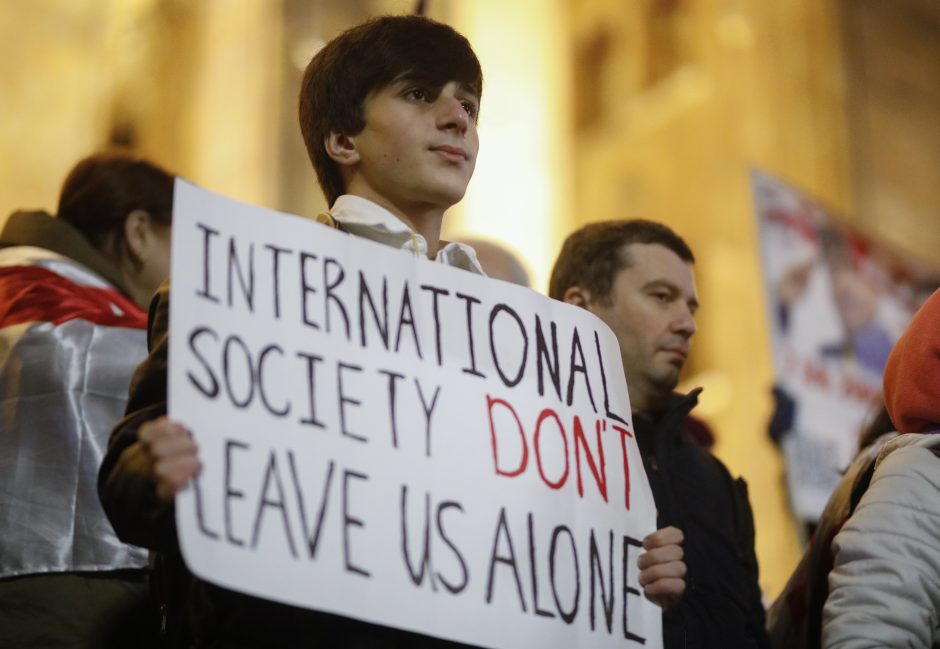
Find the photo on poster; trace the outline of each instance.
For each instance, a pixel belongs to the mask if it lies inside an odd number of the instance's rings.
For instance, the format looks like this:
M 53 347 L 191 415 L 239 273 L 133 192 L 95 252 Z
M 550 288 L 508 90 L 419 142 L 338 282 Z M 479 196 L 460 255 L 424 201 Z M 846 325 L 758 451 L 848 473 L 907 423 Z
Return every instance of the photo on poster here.
M 791 505 L 799 520 L 815 523 L 843 472 L 857 452 L 863 427 L 880 407 L 882 374 L 890 351 L 920 303 L 934 290 L 939 274 L 883 243 L 866 236 L 796 189 L 757 169 L 751 175 L 765 284 L 766 302 L 771 331 L 778 408 L 792 409 L 790 424 L 781 439 Z

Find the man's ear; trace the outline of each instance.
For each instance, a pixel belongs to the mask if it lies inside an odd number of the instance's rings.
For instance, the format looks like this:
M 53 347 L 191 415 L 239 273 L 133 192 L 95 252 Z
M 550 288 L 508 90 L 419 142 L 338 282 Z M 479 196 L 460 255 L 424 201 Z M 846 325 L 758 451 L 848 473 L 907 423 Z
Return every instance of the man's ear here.
M 587 309 L 590 302 L 590 295 L 588 291 L 578 286 L 572 286 L 567 289 L 562 296 L 562 300 L 567 303 Z
M 335 162 L 342 166 L 352 166 L 359 162 L 360 158 L 354 137 L 346 134 L 332 131 L 324 137 L 324 146 L 327 153 Z

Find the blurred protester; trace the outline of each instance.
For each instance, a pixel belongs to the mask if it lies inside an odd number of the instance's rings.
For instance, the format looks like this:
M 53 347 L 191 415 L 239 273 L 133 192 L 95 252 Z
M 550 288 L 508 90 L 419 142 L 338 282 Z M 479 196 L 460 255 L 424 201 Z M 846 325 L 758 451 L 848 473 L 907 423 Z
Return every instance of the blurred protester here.
M 858 504 L 832 543 L 834 566 L 829 578 L 830 592 L 823 611 L 822 645 L 827 648 L 886 647 L 930 648 L 940 646 L 940 464 L 940 290 L 922 306 L 892 350 L 884 374 L 884 396 L 889 415 L 901 434 L 886 445 L 872 465 L 870 483 L 857 500 Z
M 99 152 L 77 163 L 63 183 L 56 218 L 42 211 L 20 211 L 11 215 L 0 236 L 0 552 L 0 645 L 15 647 L 67 647 L 144 646 L 142 625 L 147 591 L 147 551 L 120 542 L 104 514 L 96 492 L 97 473 L 112 427 L 123 415 L 131 374 L 146 354 L 146 314 L 142 309 L 168 272 L 173 176 L 146 160 L 124 151 Z
M 586 308 L 610 326 L 618 340 L 628 387 L 636 438 L 657 508 L 657 535 L 674 535 L 674 542 L 682 542 L 680 573 L 668 572 L 673 589 L 664 597 L 663 647 L 742 648 L 768 647 L 755 551 L 753 518 L 744 481 L 733 478 L 725 466 L 690 433 L 688 414 L 696 406 L 700 388 L 686 394 L 674 392 L 697 328 L 694 317 L 698 303 L 692 268 L 694 257 L 687 244 L 668 227 L 649 220 L 595 222 L 576 231 L 565 241 L 551 276 L 549 296 Z M 663 562 L 661 574 L 679 566 Z M 667 545 L 660 554 L 674 550 Z
M 530 278 L 525 266 L 516 254 L 504 245 L 488 240 L 460 237 L 457 241 L 472 248 L 475 252 L 478 261 L 488 277 L 506 281 L 526 287 L 530 287 Z
M 860 452 L 846 471 L 827 503 L 811 536 L 800 562 L 781 593 L 769 609 L 767 615 L 767 624 L 773 649 L 820 649 L 823 606 L 829 594 L 828 578 L 833 566 L 832 542 L 854 507 L 860 494 L 868 484 L 875 459 L 888 442 L 897 436 L 886 407 L 882 406 L 862 434 Z

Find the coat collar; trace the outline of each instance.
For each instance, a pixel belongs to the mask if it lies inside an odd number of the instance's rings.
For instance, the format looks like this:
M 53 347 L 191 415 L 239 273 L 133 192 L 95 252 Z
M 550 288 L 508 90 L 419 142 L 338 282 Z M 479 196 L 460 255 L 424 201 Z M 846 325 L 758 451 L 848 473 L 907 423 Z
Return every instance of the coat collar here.
M 0 248 L 15 246 L 32 246 L 52 251 L 84 266 L 102 277 L 118 289 L 127 294 L 123 278 L 117 267 L 85 238 L 82 233 L 69 223 L 40 210 L 34 211 L 19 211 L 12 214 L 0 234 Z
M 633 420 L 637 442 L 644 456 L 653 454 L 658 446 L 661 438 L 674 436 L 679 434 L 682 422 L 697 404 L 702 388 L 699 387 L 684 395 L 679 393 L 672 393 L 662 402 L 655 407 L 646 411 L 633 413 Z

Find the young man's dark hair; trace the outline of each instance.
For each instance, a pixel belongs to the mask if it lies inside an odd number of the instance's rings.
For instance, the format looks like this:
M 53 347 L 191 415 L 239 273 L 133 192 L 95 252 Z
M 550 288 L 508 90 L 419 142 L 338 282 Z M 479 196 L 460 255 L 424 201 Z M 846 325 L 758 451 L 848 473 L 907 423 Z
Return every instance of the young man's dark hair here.
M 482 93 L 482 73 L 480 64 L 467 39 L 448 26 L 425 18 L 413 16 L 386 16 L 373 19 L 349 30 L 326 45 L 308 64 L 301 86 L 299 110 L 300 125 L 307 150 L 329 205 L 345 192 L 345 183 L 339 168 L 324 148 L 324 138 L 332 131 L 355 136 L 365 127 L 363 108 L 365 99 L 372 93 L 400 79 L 407 79 L 436 88 L 454 80 L 466 86 L 479 98 Z
M 549 287 L 549 297 L 561 300 L 569 287 L 578 286 L 589 291 L 595 300 L 605 301 L 609 298 L 614 279 L 619 271 L 632 263 L 625 248 L 629 243 L 658 244 L 669 249 L 687 263 L 694 263 L 693 253 L 683 239 L 665 225 L 642 219 L 605 221 L 586 225 L 572 234 L 565 240 L 552 272 Z

